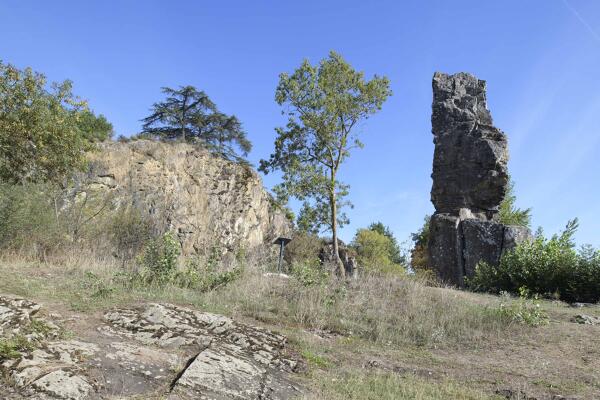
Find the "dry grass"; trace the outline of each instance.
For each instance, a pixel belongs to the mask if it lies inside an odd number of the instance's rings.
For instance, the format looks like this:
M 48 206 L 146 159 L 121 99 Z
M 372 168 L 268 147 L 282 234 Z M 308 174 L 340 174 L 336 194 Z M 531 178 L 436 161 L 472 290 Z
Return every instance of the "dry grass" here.
M 500 298 L 441 288 L 428 287 L 410 278 L 371 275 L 359 281 L 346 283 L 327 279 L 323 284 L 306 287 L 294 278 L 265 277 L 262 272 L 263 258 L 247 263 L 243 276 L 228 285 L 206 293 L 170 285 L 165 287 L 123 287 L 112 278 L 123 266 L 112 258 L 99 258 L 87 252 L 72 252 L 44 263 L 5 253 L 0 259 L 0 292 L 21 295 L 44 303 L 48 309 L 58 308 L 79 316 L 92 315 L 91 311 L 144 301 L 164 301 L 219 313 L 261 324 L 286 334 L 290 339 L 290 346 L 303 356 L 308 368 L 299 378 L 309 390 L 304 399 L 490 399 L 497 389 L 525 389 L 529 395 L 578 395 L 583 399 L 600 397 L 600 328 L 580 326 L 568 321 L 576 311 L 561 303 L 543 302 L 542 307 L 551 315 L 551 324 L 540 327 L 532 327 L 514 322 L 499 310 Z M 600 311 L 591 307 L 586 313 L 599 315 Z

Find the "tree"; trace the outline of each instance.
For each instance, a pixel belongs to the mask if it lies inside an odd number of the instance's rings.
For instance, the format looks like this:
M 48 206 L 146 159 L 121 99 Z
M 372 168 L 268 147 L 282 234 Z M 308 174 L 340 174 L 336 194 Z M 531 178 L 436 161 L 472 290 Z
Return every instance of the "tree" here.
M 429 269 L 428 248 L 429 230 L 431 216 L 425 215 L 422 227 L 415 233 L 411 233 L 411 237 L 414 244 L 411 254 L 411 267 L 415 272 Z
M 345 273 L 339 254 L 338 227 L 344 222 L 339 220 L 339 209 L 348 203 L 342 199 L 348 192 L 348 186 L 338 181 L 339 168 L 349 156 L 351 149 L 363 147 L 357 136 L 357 125 L 381 109 L 383 103 L 391 93 L 388 78 L 375 76 L 370 81 L 366 81 L 362 72 L 356 72 L 338 53 L 330 52 L 329 57 L 313 67 L 307 59 L 290 75 L 284 72 L 280 75 L 275 97 L 277 103 L 283 107 L 288 119 L 286 127 L 276 128 L 275 150 L 268 160 L 260 160 L 260 170 L 265 173 L 276 170 L 283 171 L 283 181 L 280 185 L 281 193 L 305 201 L 306 208 L 316 208 L 314 224 L 325 226 L 332 232 L 334 252 L 339 274 L 344 277 Z
M 514 193 L 514 181 L 509 180 L 508 188 L 504 198 L 499 207 L 499 222 L 508 225 L 517 225 L 527 227 L 529 228 L 531 224 L 531 208 L 523 209 L 517 208 L 515 205 L 516 201 L 516 197 Z
M 93 142 L 101 142 L 110 139 L 114 133 L 112 124 L 107 120 L 105 116 L 101 114 L 97 116 L 90 110 L 85 110 L 80 113 L 78 126 L 86 140 Z
M 183 86 L 178 89 L 165 87 L 161 90 L 167 97 L 164 101 L 152 104 L 151 115 L 143 119 L 142 135 L 168 140 L 180 139 L 184 141 L 201 144 L 210 150 L 227 158 L 240 159 L 232 145 L 236 145 L 245 157 L 251 150 L 253 145 L 248 139 L 240 121 L 234 116 L 230 116 L 218 111 L 217 107 L 203 91 L 198 91 L 194 86 Z
M 404 268 L 402 264 L 394 261 L 392 258 L 392 252 L 393 244 L 391 239 L 380 231 L 370 229 L 359 229 L 356 234 L 352 242 L 352 247 L 354 247 L 357 253 L 357 260 L 359 265 L 366 269 L 377 270 L 385 272 L 395 271 L 396 272 L 405 272 Z
M 396 238 L 391 231 L 389 227 L 385 226 L 382 222 L 376 222 L 371 224 L 368 228 L 369 230 L 377 232 L 382 235 L 388 238 L 390 242 L 389 251 L 388 249 L 389 256 L 392 262 L 398 264 L 405 264 L 406 261 L 404 256 L 402 255 L 401 250 Z
M 85 152 L 93 147 L 82 133 L 80 127 L 82 115 L 87 109 L 86 103 L 73 95 L 71 82 L 54 83 L 47 89 L 47 81 L 45 76 L 28 68 L 20 70 L 9 64 L 3 64 L 0 60 L 0 181 L 8 183 L 18 183 L 52 181 L 59 181 L 76 168 L 82 168 L 85 164 Z

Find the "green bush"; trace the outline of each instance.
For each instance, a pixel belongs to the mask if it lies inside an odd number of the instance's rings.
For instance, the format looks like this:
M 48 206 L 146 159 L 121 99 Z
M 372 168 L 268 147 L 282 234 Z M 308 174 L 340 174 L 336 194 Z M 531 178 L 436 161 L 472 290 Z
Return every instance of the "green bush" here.
M 144 246 L 152 237 L 153 227 L 151 221 L 141 215 L 138 209 L 131 207 L 124 207 L 113 215 L 107 228 L 111 237 L 111 242 L 114 247 L 114 251 L 116 256 L 124 261 L 129 261 L 139 254 L 143 250 Z
M 510 301 L 509 295 L 507 293 L 503 293 L 504 300 L 496 311 L 503 316 L 514 322 L 521 323 L 532 326 L 538 326 L 547 324 L 549 322 L 549 318 L 545 311 L 541 308 L 541 304 L 536 294 L 532 298 L 524 287 L 519 290 L 519 299 L 516 301 Z
M 296 232 L 293 236 L 292 241 L 285 246 L 284 258 L 288 265 L 293 265 L 296 263 L 303 263 L 307 262 L 312 263 L 319 260 L 319 254 L 325 243 L 316 235 L 303 232 Z
M 0 338 L 0 361 L 8 359 L 12 359 L 20 357 L 22 352 L 26 352 L 30 351 L 34 349 L 34 343 L 28 340 L 25 336 L 21 335 L 15 335 L 15 336 L 3 338 Z
M 155 283 L 162 284 L 173 281 L 177 270 L 177 262 L 181 251 L 179 242 L 171 232 L 167 232 L 160 237 L 150 240 L 145 247 L 143 253 L 138 257 L 138 262 L 142 268 L 139 272 L 141 280 L 147 283 Z
M 387 236 L 375 230 L 367 229 L 359 229 L 354 238 L 351 245 L 356 250 L 358 265 L 366 271 L 374 271 L 404 275 L 405 271 L 404 265 L 394 262 L 393 256 L 395 253 L 395 246 L 392 240 Z
M 55 206 L 55 201 L 58 197 L 59 189 L 51 184 L 26 184 L 20 185 L 0 184 L 0 235 L 0 248 L 15 250 L 21 250 L 26 249 L 38 256 L 43 257 L 67 240 L 67 236 L 62 226 L 59 211 Z
M 242 273 L 242 268 L 238 267 L 234 269 L 226 271 L 219 271 L 219 267 L 220 257 L 217 256 L 217 252 L 214 250 L 209 259 L 205 262 L 198 258 L 192 258 L 188 260 L 184 270 L 176 272 L 173 281 L 178 287 L 190 288 L 202 291 L 209 291 L 221 286 L 223 286 L 235 280 Z
M 534 240 L 522 243 L 513 250 L 502 255 L 499 266 L 495 267 L 482 263 L 477 266 L 474 276 L 468 280 L 467 284 L 473 290 L 499 293 L 503 291 L 518 293 L 521 287 L 533 294 L 549 297 L 559 298 L 565 301 L 596 302 L 600 301 L 600 251 L 595 250 L 588 246 L 579 251 L 575 250 L 572 238 L 578 226 L 577 219 L 569 222 L 564 232 L 549 239 L 545 239 L 542 235 L 538 235 Z
M 293 264 L 291 268 L 291 275 L 297 279 L 303 286 L 312 286 L 321 284 L 325 282 L 328 278 L 329 274 L 318 261 L 314 262 L 305 261 L 305 262 Z

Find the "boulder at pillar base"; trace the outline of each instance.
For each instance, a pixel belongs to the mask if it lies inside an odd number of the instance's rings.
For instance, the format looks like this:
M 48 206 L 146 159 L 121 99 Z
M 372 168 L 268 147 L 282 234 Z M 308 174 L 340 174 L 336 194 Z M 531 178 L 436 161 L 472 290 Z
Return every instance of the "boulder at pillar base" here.
M 440 279 L 445 282 L 457 285 L 462 285 L 464 272 L 460 253 L 462 246 L 460 241 L 459 226 L 460 221 L 459 217 L 446 214 L 434 214 L 431 218 L 430 224 L 429 247 L 429 258 L 431 266 L 437 273 Z

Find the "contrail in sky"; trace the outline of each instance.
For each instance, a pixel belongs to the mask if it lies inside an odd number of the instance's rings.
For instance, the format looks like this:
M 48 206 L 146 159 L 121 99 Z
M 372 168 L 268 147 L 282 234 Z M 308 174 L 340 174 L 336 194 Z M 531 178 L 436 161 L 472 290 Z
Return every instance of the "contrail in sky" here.
M 600 42 L 600 36 L 584 19 L 579 13 L 567 0 L 563 0 L 563 1 L 566 6 L 593 36 L 596 40 Z

